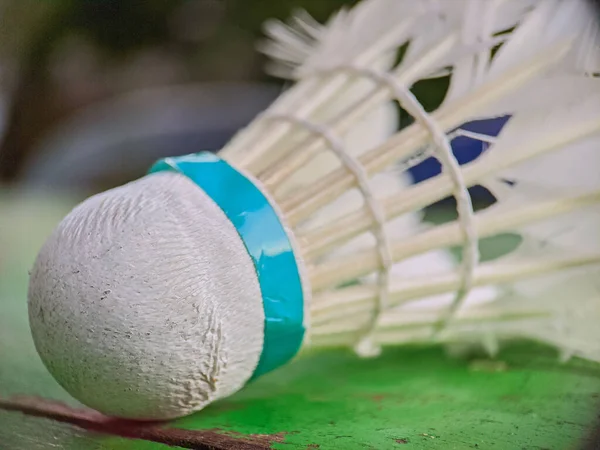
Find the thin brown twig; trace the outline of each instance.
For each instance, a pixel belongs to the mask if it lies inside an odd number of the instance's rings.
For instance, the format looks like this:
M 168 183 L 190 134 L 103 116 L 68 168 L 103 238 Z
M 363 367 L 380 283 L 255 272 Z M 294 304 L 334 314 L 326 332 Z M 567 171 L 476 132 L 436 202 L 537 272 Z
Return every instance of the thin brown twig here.
M 217 430 L 189 430 L 178 428 L 165 428 L 165 422 L 144 422 L 112 418 L 90 409 L 80 409 L 71 407 L 61 402 L 37 397 L 24 397 L 0 398 L 0 410 L 19 412 L 31 416 L 44 418 L 70 424 L 86 430 L 104 434 L 134 439 L 141 439 L 171 446 L 176 446 L 190 449 L 209 450 L 260 450 L 270 448 L 273 442 L 281 441 L 282 437 L 280 433 L 273 435 L 249 435 L 237 436 Z

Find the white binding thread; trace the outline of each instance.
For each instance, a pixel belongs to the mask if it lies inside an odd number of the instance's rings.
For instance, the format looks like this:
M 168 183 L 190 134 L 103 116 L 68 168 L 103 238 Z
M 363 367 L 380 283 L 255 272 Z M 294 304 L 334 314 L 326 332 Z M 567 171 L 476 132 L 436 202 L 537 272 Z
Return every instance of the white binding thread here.
M 390 90 L 395 100 L 425 128 L 431 136 L 436 149 L 435 156 L 440 161 L 443 170 L 447 172 L 454 186 L 454 196 L 457 202 L 458 220 L 464 238 L 460 278 L 460 283 L 454 298 L 447 311 L 434 327 L 434 339 L 444 329 L 460 308 L 473 286 L 474 273 L 479 261 L 478 237 L 471 198 L 460 169 L 460 165 L 453 154 L 448 138 L 442 128 L 435 122 L 408 88 L 402 84 L 389 73 L 377 71 L 352 65 L 337 66 L 333 71 L 343 71 L 368 78 L 379 86 L 386 87 Z
M 287 114 L 272 113 L 264 116 L 266 120 L 284 121 L 300 127 L 321 138 L 326 142 L 327 146 L 339 159 L 342 163 L 354 176 L 368 208 L 375 222 L 375 226 L 373 230 L 376 240 L 381 267 L 377 274 L 378 288 L 379 293 L 372 317 L 355 347 L 356 353 L 363 357 L 374 356 L 380 354 L 380 348 L 373 344 L 371 337 L 377 326 L 381 314 L 387 309 L 390 273 L 393 262 L 389 240 L 385 229 L 386 219 L 384 211 L 371 190 L 368 174 L 360 162 L 344 150 L 343 143 L 327 128 L 306 119 Z

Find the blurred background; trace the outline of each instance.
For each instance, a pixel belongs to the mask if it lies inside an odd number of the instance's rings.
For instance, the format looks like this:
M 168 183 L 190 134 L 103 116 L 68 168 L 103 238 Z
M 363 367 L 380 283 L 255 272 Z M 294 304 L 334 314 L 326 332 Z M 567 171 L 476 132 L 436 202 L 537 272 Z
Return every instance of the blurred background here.
M 3 189 L 36 188 L 76 191 L 86 195 L 118 185 L 143 175 L 152 161 L 163 156 L 219 149 L 231 135 L 270 103 L 282 89 L 282 82 L 263 74 L 264 57 L 255 50 L 263 22 L 268 18 L 287 19 L 296 7 L 305 9 L 322 22 L 334 11 L 352 0 L 151 0 L 143 2 L 127 0 L 55 0 L 47 2 L 32 0 L 0 0 L 0 185 Z
M 270 103 L 284 88 L 283 82 L 264 74 L 265 57 L 255 50 L 262 36 L 261 26 L 267 18 L 287 19 L 295 9 L 302 8 L 322 22 L 340 7 L 357 3 L 347 0 L 151 0 L 142 3 L 129 0 L 54 0 L 50 2 L 31 0 L 0 0 L 0 189 L 4 192 L 18 190 L 49 190 L 83 196 L 122 184 L 143 175 L 152 162 L 161 157 L 221 148 L 230 137 Z M 437 106 L 443 97 L 449 80 L 443 78 L 417 84 L 414 91 L 428 109 Z M 481 142 L 457 139 L 454 144 L 459 160 L 470 159 L 483 150 Z M 429 161 L 412 171 L 419 180 L 439 172 L 439 164 Z M 410 121 L 409 116 L 403 115 L 404 125 Z M 500 130 L 502 122 L 490 125 Z

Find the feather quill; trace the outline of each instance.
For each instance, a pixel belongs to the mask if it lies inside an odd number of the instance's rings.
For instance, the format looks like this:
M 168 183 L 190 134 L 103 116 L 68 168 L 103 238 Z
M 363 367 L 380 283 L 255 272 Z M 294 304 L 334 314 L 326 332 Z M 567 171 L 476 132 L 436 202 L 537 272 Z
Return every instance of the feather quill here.
M 386 71 L 406 86 L 447 71 L 452 81 L 442 104 L 434 114 L 449 134 L 467 121 L 510 115 L 510 119 L 498 137 L 491 137 L 485 154 L 463 169 L 467 185 L 483 184 L 497 197 L 497 203 L 480 214 L 480 236 L 489 236 L 505 230 L 521 235 L 521 243 L 507 255 L 481 265 L 475 271 L 475 285 L 464 304 L 463 316 L 483 314 L 492 317 L 512 310 L 526 322 L 486 321 L 476 332 L 479 342 L 490 343 L 506 335 L 534 338 L 561 345 L 548 337 L 548 317 L 557 315 L 553 305 L 560 304 L 560 295 L 551 306 L 539 302 L 537 295 L 549 288 L 546 273 L 565 268 L 563 279 L 569 286 L 574 276 L 589 276 L 570 268 L 598 264 L 600 249 L 590 233 L 600 225 L 600 182 L 596 174 L 600 161 L 597 145 L 600 132 L 600 80 L 596 78 L 600 32 L 587 2 L 492 0 L 436 3 L 394 2 L 396 13 L 388 2 L 373 0 L 335 16 L 326 27 L 319 27 L 304 16 L 295 25 L 293 34 L 281 24 L 270 29 L 271 43 L 262 47 L 272 57 L 291 35 L 299 39 L 275 65 L 283 77 L 299 80 L 297 86 L 344 76 L 344 68 L 370 61 L 395 47 L 408 46 L 398 65 L 379 64 L 376 71 Z M 375 240 L 368 231 L 373 224 L 355 187 L 322 210 L 321 205 L 352 185 L 352 180 L 334 160 L 321 167 L 312 187 L 298 195 L 279 177 L 272 186 L 295 222 L 299 218 L 298 229 L 308 258 L 315 258 L 313 288 L 322 291 L 313 301 L 315 319 L 314 342 L 330 342 L 334 328 L 359 330 L 367 320 L 378 290 L 370 270 L 376 266 Z M 445 175 L 413 186 L 383 178 L 377 190 L 389 221 L 386 227 L 397 251 L 390 290 L 393 308 L 381 318 L 381 326 L 398 323 L 395 314 L 415 310 L 430 316 L 422 322 L 430 328 L 451 301 L 459 279 L 457 263 L 443 248 L 461 243 L 456 225 L 429 230 L 420 221 L 419 209 L 452 193 L 452 186 Z M 339 90 L 323 98 L 323 104 L 303 116 L 344 135 L 352 124 L 391 98 L 389 92 L 347 72 Z M 358 148 L 348 147 L 375 176 L 403 175 L 396 169 L 380 172 L 386 164 L 433 150 L 416 124 L 378 146 L 377 139 L 363 141 Z M 291 158 L 284 145 L 274 152 L 282 162 L 269 161 L 276 174 L 285 161 L 303 175 L 302 182 L 310 186 L 310 156 Z M 326 149 L 322 142 L 300 139 L 296 152 L 319 155 Z M 446 330 L 446 341 L 473 335 L 471 326 L 454 325 Z M 357 276 L 361 280 L 359 285 L 330 291 L 331 286 Z M 374 27 L 378 20 L 393 23 L 395 27 Z M 592 300 L 597 293 L 590 288 L 583 296 Z M 430 33 L 416 32 L 426 22 Z M 418 340 L 415 334 L 405 333 L 407 340 Z M 422 339 L 430 339 L 432 333 L 423 331 Z M 356 38 L 362 45 L 352 51 Z M 326 273 L 337 274 L 328 282 Z M 264 171 L 251 163 L 248 168 Z M 516 208 L 523 213 L 508 214 Z M 531 305 L 527 312 L 520 305 Z

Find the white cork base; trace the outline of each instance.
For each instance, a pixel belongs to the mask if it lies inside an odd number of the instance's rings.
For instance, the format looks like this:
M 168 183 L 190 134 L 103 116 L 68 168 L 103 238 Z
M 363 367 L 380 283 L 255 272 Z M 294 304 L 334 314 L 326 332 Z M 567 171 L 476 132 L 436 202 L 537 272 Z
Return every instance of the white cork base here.
M 262 351 L 264 327 L 264 314 L 259 284 L 254 266 L 237 231 L 218 206 L 187 177 L 164 171 L 88 199 L 70 213 L 44 245 L 32 271 L 29 294 L 29 311 L 32 333 L 39 354 L 51 373 L 69 393 L 86 405 L 113 416 L 142 419 L 166 419 L 186 415 L 242 388 L 254 371 Z

